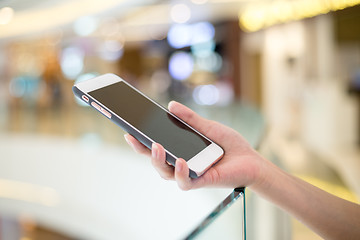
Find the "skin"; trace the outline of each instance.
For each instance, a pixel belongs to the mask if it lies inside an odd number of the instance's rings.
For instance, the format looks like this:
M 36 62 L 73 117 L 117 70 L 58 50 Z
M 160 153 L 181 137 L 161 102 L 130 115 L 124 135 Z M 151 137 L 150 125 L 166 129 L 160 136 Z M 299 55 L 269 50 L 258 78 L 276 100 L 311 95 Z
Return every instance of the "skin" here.
M 221 146 L 225 152 L 224 157 L 199 178 L 195 179 L 189 178 L 189 170 L 186 161 L 180 158 L 176 160 L 175 168 L 166 163 L 164 149 L 159 143 L 154 143 L 151 151 L 127 133 L 124 138 L 134 150 L 151 158 L 152 164 L 162 178 L 176 181 L 180 189 L 187 190 L 205 187 L 227 187 L 232 188 L 245 186 L 277 205 L 301 221 L 318 234 L 325 239 L 360 239 L 360 205 L 342 199 L 328 193 L 304 181 L 285 172 L 257 153 L 238 132 L 217 122 L 203 118 L 182 104 L 173 101 L 168 104 L 170 111 Z

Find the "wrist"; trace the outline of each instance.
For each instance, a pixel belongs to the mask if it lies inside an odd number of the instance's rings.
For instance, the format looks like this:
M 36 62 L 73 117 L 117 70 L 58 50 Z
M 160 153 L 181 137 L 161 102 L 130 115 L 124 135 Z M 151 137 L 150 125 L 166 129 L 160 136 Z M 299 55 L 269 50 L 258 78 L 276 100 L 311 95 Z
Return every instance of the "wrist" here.
M 277 167 L 272 163 L 268 160 L 261 156 L 260 154 L 256 153 L 258 156 L 257 160 L 258 164 L 257 165 L 257 169 L 256 173 L 252 182 L 248 187 L 254 191 L 257 192 L 262 192 L 267 189 L 271 188 L 271 186 L 273 183 L 275 179 L 275 172 L 277 171 Z

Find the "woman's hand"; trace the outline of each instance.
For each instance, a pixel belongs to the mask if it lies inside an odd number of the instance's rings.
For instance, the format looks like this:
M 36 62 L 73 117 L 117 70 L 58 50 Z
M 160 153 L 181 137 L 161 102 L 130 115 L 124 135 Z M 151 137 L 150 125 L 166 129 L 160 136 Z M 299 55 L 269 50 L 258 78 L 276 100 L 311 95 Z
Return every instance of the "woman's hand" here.
M 175 169 L 167 164 L 165 160 L 165 152 L 162 146 L 158 144 L 153 144 L 152 152 L 130 135 L 125 135 L 126 140 L 137 152 L 149 155 L 155 168 L 164 179 L 175 179 L 181 189 L 186 190 L 207 186 L 234 187 L 246 186 L 290 213 L 325 239 L 360 239 L 360 205 L 338 198 L 287 173 L 259 155 L 242 137 L 239 133 L 219 123 L 208 120 L 201 117 L 188 108 L 176 102 L 172 102 L 168 105 L 170 111 L 218 144 L 224 149 L 225 153 L 224 157 L 199 178 L 195 179 L 189 178 L 189 170 L 186 161 L 177 158 Z
M 219 123 L 203 118 L 182 104 L 172 101 L 169 105 L 169 110 L 178 117 L 209 138 L 218 144 L 223 148 L 225 153 L 223 158 L 200 177 L 196 179 L 189 178 L 189 169 L 185 160 L 180 158 L 176 160 L 176 164 L 175 168 L 167 163 L 165 159 L 165 150 L 159 143 L 153 143 L 151 151 L 129 134 L 125 134 L 125 139 L 136 152 L 149 156 L 154 167 L 158 172 L 162 178 L 169 180 L 176 180 L 180 189 L 187 190 L 208 186 L 221 187 L 229 187 L 250 186 L 261 181 L 262 177 L 261 170 L 264 160 L 246 141 L 239 133 L 234 130 Z

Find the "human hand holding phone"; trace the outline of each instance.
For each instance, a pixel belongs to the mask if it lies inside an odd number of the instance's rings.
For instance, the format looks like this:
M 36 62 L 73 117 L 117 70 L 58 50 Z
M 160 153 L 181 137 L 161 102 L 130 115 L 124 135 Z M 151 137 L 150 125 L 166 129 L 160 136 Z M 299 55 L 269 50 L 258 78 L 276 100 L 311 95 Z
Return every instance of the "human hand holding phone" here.
M 162 106 L 119 77 L 113 74 L 105 74 L 95 78 L 75 84 L 73 87 L 74 94 L 99 112 L 118 125 L 125 131 L 132 135 L 140 142 L 149 149 L 157 145 L 153 143 L 160 143 L 164 148 L 166 161 L 174 166 L 176 159 L 181 157 L 186 160 L 189 168 L 189 177 L 194 178 L 199 177 L 221 159 L 224 153 L 223 149 L 213 141 L 193 128 L 188 124 L 177 117 Z
M 168 104 L 169 111 L 196 129 L 200 132 L 216 142 L 223 147 L 225 154 L 221 161 L 220 161 L 199 178 L 195 179 L 189 178 L 189 169 L 185 160 L 180 158 L 176 160 L 175 168 L 166 163 L 164 148 L 159 143 L 154 143 L 151 151 L 129 134 L 125 134 L 125 139 L 134 150 L 151 158 L 151 162 L 162 178 L 169 180 L 176 180 L 180 188 L 184 190 L 188 190 L 207 186 L 224 187 L 229 187 L 233 188 L 241 186 L 249 186 L 261 181 L 260 172 L 261 165 L 264 160 L 239 133 L 232 129 L 219 123 L 203 118 L 187 107 L 177 102 L 172 101 Z
M 188 178 L 189 170 L 185 161 L 181 159 L 176 160 L 175 169 L 166 163 L 162 146 L 157 144 L 152 148 L 152 152 L 130 135 L 124 136 L 137 152 L 145 154 L 152 158 L 152 162 L 155 168 L 163 178 L 176 180 L 181 189 L 187 190 L 209 186 L 216 187 L 236 187 L 245 186 L 269 200 L 294 216 L 325 239 L 359 239 L 360 235 L 360 205 L 355 203 L 344 200 L 328 193 L 304 181 L 285 172 L 257 153 L 243 138 L 239 133 L 219 123 L 202 118 L 190 109 L 176 102 L 171 102 L 168 107 L 171 112 L 188 123 L 202 133 L 208 136 L 222 146 L 225 152 L 224 158 L 197 179 Z

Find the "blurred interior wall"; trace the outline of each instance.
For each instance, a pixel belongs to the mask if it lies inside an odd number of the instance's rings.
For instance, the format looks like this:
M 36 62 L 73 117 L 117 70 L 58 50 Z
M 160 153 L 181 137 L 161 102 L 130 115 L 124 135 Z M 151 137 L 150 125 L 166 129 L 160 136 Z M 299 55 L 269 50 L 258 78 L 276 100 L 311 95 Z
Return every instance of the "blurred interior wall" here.
M 360 108 L 357 98 L 349 93 L 349 86 L 353 77 L 360 70 L 360 51 L 359 38 L 348 38 L 344 41 L 339 41 L 339 29 L 336 29 L 336 14 L 327 14 L 312 18 L 274 26 L 258 32 L 246 34 L 242 40 L 243 47 L 242 58 L 243 77 L 248 82 L 242 85 L 242 95 L 247 102 L 259 103 L 256 92 L 261 88 L 261 99 L 260 106 L 276 140 L 291 142 L 297 144 L 297 150 L 282 148 L 277 150 L 290 153 L 290 156 L 286 155 L 284 160 L 293 166 L 303 166 L 316 160 L 320 160 L 335 171 L 349 188 L 360 195 L 358 171 L 360 164 L 358 160 L 359 140 L 359 115 Z M 341 28 L 346 28 L 347 24 L 343 24 Z
M 347 55 L 336 40 L 334 30 L 333 15 L 328 14 L 309 19 L 275 26 L 259 32 L 246 34 L 242 43 L 244 51 L 242 52 L 243 76 L 246 80 L 241 94 L 245 100 L 256 103 L 261 107 L 268 121 L 269 125 L 281 132 L 302 139 L 310 149 L 321 152 L 333 148 L 356 144 L 357 138 L 357 108 L 356 101 L 347 94 L 348 79 L 346 73 L 341 70 L 344 63 L 340 60 Z

